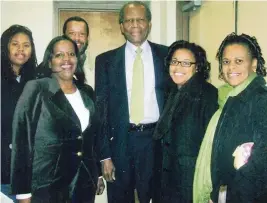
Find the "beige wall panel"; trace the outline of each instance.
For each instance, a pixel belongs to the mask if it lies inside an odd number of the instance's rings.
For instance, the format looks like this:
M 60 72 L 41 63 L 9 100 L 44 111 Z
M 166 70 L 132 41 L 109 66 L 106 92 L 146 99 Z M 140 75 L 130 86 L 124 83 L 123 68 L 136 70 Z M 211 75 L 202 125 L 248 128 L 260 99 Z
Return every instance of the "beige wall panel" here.
M 91 11 L 87 12 L 79 11 L 61 11 L 59 17 L 60 15 L 60 23 L 59 27 L 61 30 L 66 19 L 72 16 L 79 16 L 83 18 L 87 21 L 90 29 L 89 44 L 89 52 L 93 59 L 94 57 L 103 52 L 119 47 L 126 41 L 121 33 L 120 28 L 118 21 L 118 12 L 107 12 Z
M 234 17 L 235 10 L 233 1 L 203 1 L 201 7 L 195 11 L 190 12 L 189 29 L 189 40 L 196 43 L 200 45 L 205 49 L 207 53 L 208 59 L 211 63 L 211 75 L 210 79 L 211 83 L 218 87 L 224 83 L 218 79 L 218 62 L 216 59 L 216 53 L 219 46 L 222 41 L 226 35 L 234 31 L 235 20 Z
M 32 31 L 33 37 L 35 43 L 36 53 L 38 62 L 39 64 L 42 60 L 46 46 L 52 38 L 53 28 L 53 1 L 35 1 L 23 0 L 17 1 L 5 0 L 0 2 L 1 6 L 1 34 L 9 27 L 14 24 L 19 24 L 28 27 Z
M 264 58 L 267 64 L 267 1 L 240 1 L 238 4 L 238 23 L 237 30 L 239 34 L 243 33 L 254 36 L 256 37 L 259 44 L 262 50 L 262 53 Z
M 87 11 L 89 12 L 84 11 L 80 11 L 62 10 L 59 14 L 59 33 L 63 33 L 62 32 L 63 25 L 66 19 L 72 16 L 79 16 L 85 19 L 89 25 L 90 31 L 88 51 L 88 64 L 84 64 L 84 70 L 88 84 L 94 87 L 95 83 L 95 58 L 99 54 L 118 47 L 123 45 L 126 42 L 120 30 L 120 26 L 118 22 L 118 18 L 119 13 L 115 11 Z

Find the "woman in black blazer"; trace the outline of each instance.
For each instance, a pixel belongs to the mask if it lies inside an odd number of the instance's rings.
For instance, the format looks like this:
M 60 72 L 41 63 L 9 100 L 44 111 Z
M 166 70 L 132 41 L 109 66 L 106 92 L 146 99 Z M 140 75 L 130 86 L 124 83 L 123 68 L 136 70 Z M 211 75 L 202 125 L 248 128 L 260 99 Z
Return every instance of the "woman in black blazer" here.
M 208 123 L 211 117 L 218 107 L 217 100 L 217 89 L 212 85 L 206 81 L 209 77 L 210 65 L 206 58 L 206 54 L 205 50 L 196 44 L 181 40 L 173 43 L 169 48 L 168 54 L 166 58 L 166 65 L 169 66 L 169 73 L 174 83 L 174 86 L 167 101 L 162 115 L 159 121 L 154 134 L 154 138 L 160 142 L 156 157 L 158 157 L 156 161 L 158 170 L 156 179 L 160 180 L 158 195 L 154 202 L 166 203 L 188 203 L 192 202 L 193 197 L 192 192 L 195 164 L 201 142 L 205 132 Z
M 92 88 L 84 83 L 84 74 L 78 67 L 78 49 L 75 43 L 70 39 L 64 36 L 60 36 L 53 39 L 49 44 L 44 55 L 44 64 L 42 71 L 44 78 L 31 81 L 27 83 L 17 105 L 13 123 L 13 141 L 11 175 L 11 185 L 13 194 L 18 194 L 17 198 L 22 202 L 43 203 L 61 203 L 65 202 L 82 203 L 93 203 L 96 194 L 98 175 L 95 144 L 95 136 L 99 126 L 94 103 L 94 93 Z
M 33 79 L 35 69 L 37 64 L 34 41 L 33 40 L 32 33 L 27 27 L 20 25 L 11 25 L 8 29 L 4 31 L 1 37 L 1 191 L 7 195 L 9 194 L 10 174 L 11 151 L 12 145 L 11 146 L 12 138 L 12 123 L 14 110 L 17 102 L 22 92 L 24 86 L 27 81 Z

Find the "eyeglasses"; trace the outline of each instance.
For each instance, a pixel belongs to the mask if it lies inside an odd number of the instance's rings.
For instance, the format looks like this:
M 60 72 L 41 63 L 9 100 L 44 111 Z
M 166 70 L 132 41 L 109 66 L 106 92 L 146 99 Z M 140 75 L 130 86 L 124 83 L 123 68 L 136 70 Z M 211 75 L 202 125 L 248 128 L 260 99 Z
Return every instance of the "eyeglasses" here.
M 51 55 L 55 58 L 58 59 L 64 59 L 65 55 L 66 55 L 66 53 L 69 58 L 76 57 L 76 54 L 73 52 L 58 52 L 58 53 Z
M 136 19 L 132 18 L 130 19 L 126 19 L 122 22 L 125 24 L 127 24 L 131 25 L 135 22 L 138 24 L 144 24 L 146 21 L 146 19 L 142 18 L 134 18 Z
M 169 65 L 176 66 L 180 65 L 179 64 L 183 67 L 190 67 L 194 64 L 196 64 L 196 62 L 182 61 L 175 60 L 171 60 L 169 63 Z

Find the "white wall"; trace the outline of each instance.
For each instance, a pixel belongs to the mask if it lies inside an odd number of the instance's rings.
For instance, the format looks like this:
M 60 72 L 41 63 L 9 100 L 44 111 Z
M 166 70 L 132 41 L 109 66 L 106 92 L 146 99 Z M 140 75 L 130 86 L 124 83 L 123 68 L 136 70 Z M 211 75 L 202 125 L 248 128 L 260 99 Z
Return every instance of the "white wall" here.
M 221 42 L 225 37 L 228 34 L 234 31 L 235 27 L 234 26 L 234 3 L 231 1 L 203 1 L 201 6 L 198 10 L 190 12 L 189 29 L 189 40 L 198 44 L 206 50 L 208 59 L 211 63 L 211 71 L 210 82 L 217 87 L 224 83 L 220 79 L 219 81 L 218 74 L 219 76 L 218 66 L 218 62 L 216 59 L 216 53 L 219 46 Z
M 150 2 L 150 6 L 152 14 L 152 27 L 149 39 L 153 42 L 166 45 L 168 46 L 172 44 L 176 39 L 176 1 L 164 0 L 166 1 L 153 0 Z
M 201 7 L 196 11 L 190 12 L 189 29 L 190 34 L 189 39 L 191 41 L 200 44 L 207 52 L 208 59 L 211 63 L 211 83 L 218 87 L 224 82 L 218 79 L 218 62 L 215 57 L 220 44 L 226 36 L 237 29 L 238 34 L 244 33 L 256 37 L 262 50 L 263 56 L 267 62 L 267 22 L 266 24 L 267 16 L 267 1 L 238 1 L 237 7 L 234 0 L 220 1 L 203 0 Z M 235 10 L 237 13 L 237 18 L 235 21 Z
M 18 1 L 8 0 L 3 0 L 1 3 L 1 34 L 9 27 L 14 24 L 20 24 L 28 27 L 32 31 L 35 44 L 38 63 L 40 63 L 42 60 L 45 48 L 53 36 L 53 6 L 53 2 L 50 0 L 38 1 L 40 0 L 32 1 L 28 1 L 22 0 Z
M 53 0 L 22 0 L 18 1 L 10 0 L 1 0 L 1 34 L 10 26 L 14 24 L 20 24 L 28 27 L 32 31 L 35 44 L 38 63 L 42 62 L 44 51 L 47 45 L 52 38 L 55 32 L 53 29 L 57 23 L 54 12 L 53 4 Z M 162 44 L 169 45 L 176 40 L 176 6 L 175 1 L 161 1 L 155 0 L 150 3 L 151 7 L 152 17 L 152 29 L 149 38 L 151 41 Z

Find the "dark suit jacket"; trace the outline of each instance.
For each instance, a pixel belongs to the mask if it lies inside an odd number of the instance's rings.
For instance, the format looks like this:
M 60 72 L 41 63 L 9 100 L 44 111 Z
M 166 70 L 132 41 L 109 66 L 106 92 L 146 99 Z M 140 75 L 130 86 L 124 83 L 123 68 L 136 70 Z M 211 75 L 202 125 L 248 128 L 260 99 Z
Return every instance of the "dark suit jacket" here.
M 243 203 L 254 203 L 258 202 L 265 203 L 267 196 L 267 89 L 265 79 L 259 76 L 258 75 L 248 86 L 248 87 L 235 97 L 229 97 L 223 109 L 215 132 L 211 160 L 211 173 L 213 188 L 211 195 L 213 202 L 217 202 L 218 198 L 218 193 L 220 185 L 227 185 L 227 203 L 234 203 L 238 202 Z M 234 157 L 232 155 L 237 146 L 249 142 L 254 142 L 251 155 L 247 163 L 243 166 L 236 170 L 233 165 L 234 161 Z
M 96 104 L 102 120 L 102 131 L 99 135 L 99 141 L 101 148 L 101 160 L 109 157 L 118 158 L 125 155 L 127 146 L 127 133 L 129 125 L 129 116 L 127 92 L 125 70 L 125 49 L 126 43 L 124 45 L 116 49 L 103 53 L 96 57 L 95 83 L 96 99 Z M 169 78 L 168 71 L 164 69 L 164 58 L 167 54 L 167 47 L 149 42 L 152 51 L 155 73 L 155 82 L 156 96 L 160 112 L 162 112 L 165 99 L 165 90 L 168 79 Z
M 12 193 L 16 194 L 33 193 L 33 195 L 40 190 L 46 190 L 50 196 L 57 196 L 58 193 L 65 193 L 70 197 L 79 190 L 86 189 L 88 196 L 95 195 L 98 174 L 94 150 L 94 140 L 98 125 L 96 115 L 93 91 L 90 86 L 76 84 L 81 94 L 84 103 L 90 112 L 90 123 L 85 131 L 82 133 L 80 122 L 73 109 L 60 88 L 56 78 L 45 78 L 31 81 L 27 83 L 17 105 L 14 116 L 13 127 L 13 142 L 11 170 L 11 179 Z

